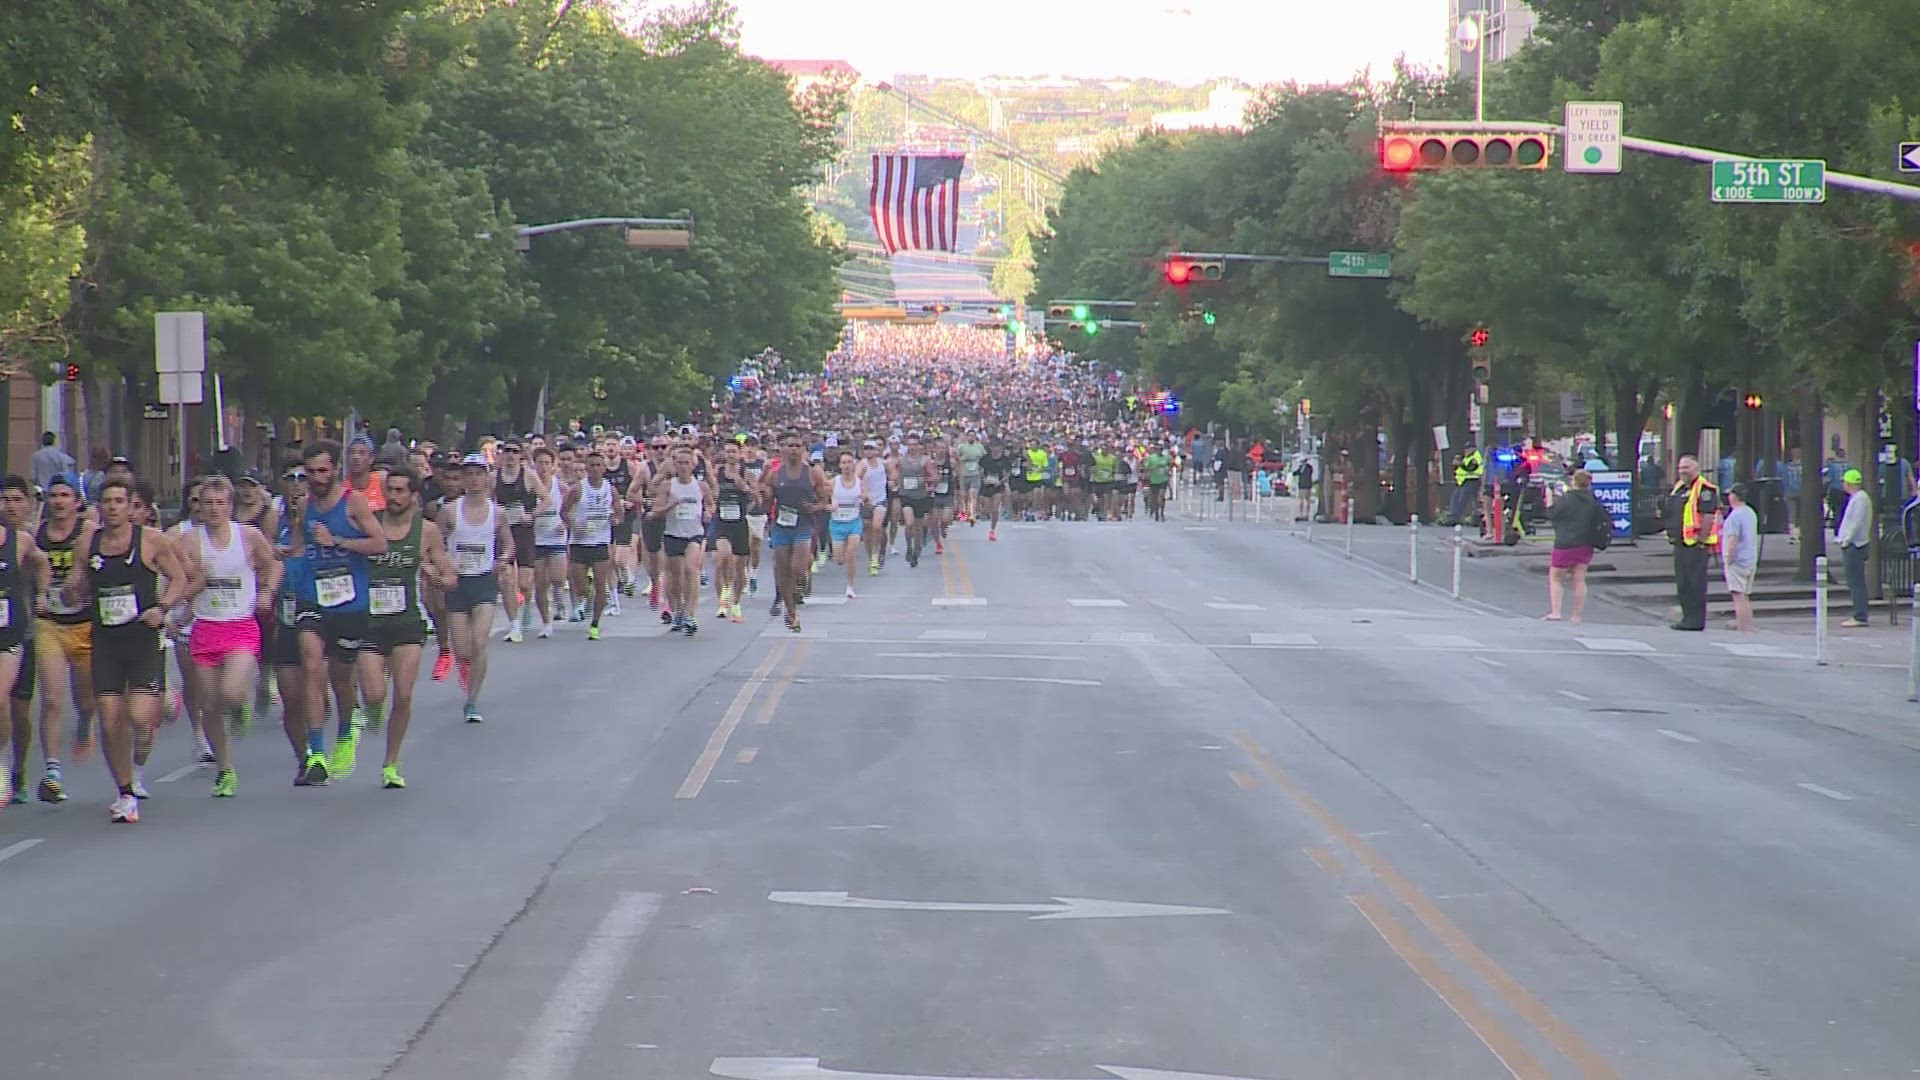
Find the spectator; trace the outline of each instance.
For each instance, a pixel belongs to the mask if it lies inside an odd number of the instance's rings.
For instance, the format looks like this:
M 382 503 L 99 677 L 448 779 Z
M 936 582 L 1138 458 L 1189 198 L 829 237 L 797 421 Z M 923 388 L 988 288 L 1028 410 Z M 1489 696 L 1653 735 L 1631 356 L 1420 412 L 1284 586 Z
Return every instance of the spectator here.
M 1735 629 L 1742 632 L 1754 630 L 1754 619 L 1750 595 L 1757 572 L 1758 554 L 1758 517 L 1749 503 L 1749 491 L 1746 484 L 1736 484 L 1728 489 L 1728 504 L 1730 509 L 1722 525 L 1720 549 L 1724 578 L 1730 594 L 1735 614 Z
M 1840 625 L 1850 628 L 1867 626 L 1869 621 L 1868 589 L 1866 567 L 1871 541 L 1873 514 L 1871 498 L 1864 489 L 1862 475 L 1859 470 L 1849 468 L 1842 475 L 1842 485 L 1846 499 L 1835 538 L 1841 547 L 1845 577 L 1851 600 L 1852 616 Z
M 1577 469 L 1571 474 L 1568 490 L 1554 503 L 1550 515 L 1555 534 L 1549 565 L 1549 612 L 1544 619 L 1559 622 L 1562 618 L 1562 594 L 1567 584 L 1571 582 L 1571 607 L 1566 619 L 1576 624 L 1581 622 L 1587 595 L 1586 573 L 1596 548 L 1605 546 L 1610 541 L 1612 525 L 1610 516 L 1591 492 L 1591 475 L 1584 469 Z
M 41 447 L 30 458 L 30 471 L 36 488 L 44 489 L 55 477 L 73 477 L 76 471 L 76 463 L 73 457 L 57 446 L 57 436 L 53 431 L 43 432 Z

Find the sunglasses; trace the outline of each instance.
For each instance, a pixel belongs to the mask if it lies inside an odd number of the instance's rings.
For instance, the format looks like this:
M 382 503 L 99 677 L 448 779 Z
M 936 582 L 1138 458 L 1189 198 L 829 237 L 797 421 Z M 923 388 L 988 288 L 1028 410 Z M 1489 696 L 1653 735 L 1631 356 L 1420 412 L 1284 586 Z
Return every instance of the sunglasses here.
M 307 479 L 306 473 L 301 470 L 289 470 L 282 475 L 281 479 L 284 481 L 303 481 Z

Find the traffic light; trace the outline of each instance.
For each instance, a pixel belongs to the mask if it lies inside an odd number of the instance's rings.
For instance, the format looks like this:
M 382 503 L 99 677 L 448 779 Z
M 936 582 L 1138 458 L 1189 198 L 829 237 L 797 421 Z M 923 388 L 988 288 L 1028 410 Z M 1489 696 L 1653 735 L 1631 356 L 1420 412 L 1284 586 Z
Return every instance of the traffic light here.
M 1084 322 L 1089 319 L 1090 310 L 1088 305 L 1080 304 L 1074 306 L 1072 310 L 1072 316 L 1075 320 Z
M 1385 171 L 1398 173 L 1447 169 L 1546 170 L 1552 151 L 1552 138 L 1548 134 L 1433 130 L 1382 125 L 1379 146 L 1380 163 Z
M 951 306 L 946 304 L 924 304 L 919 307 L 920 312 L 924 314 L 939 315 L 947 313 L 951 310 Z
M 1217 283 L 1224 278 L 1225 260 L 1187 259 L 1169 257 L 1164 263 L 1163 272 L 1168 283 L 1180 288 L 1195 283 Z
M 80 366 L 75 363 L 69 363 L 64 366 L 63 375 L 66 382 L 77 382 L 80 378 Z
M 1483 387 L 1490 383 L 1491 369 L 1491 356 L 1484 350 L 1490 340 L 1490 333 L 1484 326 L 1477 326 L 1468 334 L 1468 339 L 1474 348 L 1471 358 L 1471 377 L 1476 384 Z
M 1487 346 L 1490 340 L 1490 332 L 1484 327 L 1476 327 L 1470 332 L 1469 341 L 1475 348 L 1483 348 Z
M 1744 404 L 1747 409 L 1752 410 L 1760 410 L 1763 406 L 1763 400 L 1762 395 L 1755 393 L 1750 393 L 1744 396 Z
M 1214 312 L 1201 308 L 1188 308 L 1181 313 L 1182 321 L 1199 321 L 1208 326 L 1216 325 L 1217 317 Z

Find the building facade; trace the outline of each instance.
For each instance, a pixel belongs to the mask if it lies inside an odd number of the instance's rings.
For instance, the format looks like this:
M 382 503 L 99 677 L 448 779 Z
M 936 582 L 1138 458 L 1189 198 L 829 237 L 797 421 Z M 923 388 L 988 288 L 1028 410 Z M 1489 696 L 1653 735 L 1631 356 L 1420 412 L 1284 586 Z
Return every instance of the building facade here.
M 1473 52 L 1462 48 L 1458 33 L 1461 23 L 1477 17 L 1484 18 L 1486 62 L 1490 66 L 1511 57 L 1524 45 L 1535 29 L 1537 17 L 1523 0 L 1448 0 L 1448 53 L 1450 74 L 1472 74 L 1478 61 Z

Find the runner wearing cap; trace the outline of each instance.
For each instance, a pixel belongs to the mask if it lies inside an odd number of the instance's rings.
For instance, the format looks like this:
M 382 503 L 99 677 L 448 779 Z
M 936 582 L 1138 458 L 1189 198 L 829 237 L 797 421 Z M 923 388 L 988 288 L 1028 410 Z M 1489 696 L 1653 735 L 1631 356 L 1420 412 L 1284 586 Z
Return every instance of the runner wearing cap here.
M 492 473 L 486 456 L 477 453 L 468 455 L 461 461 L 464 495 L 442 509 L 439 525 L 452 552 L 457 577 L 446 593 L 447 628 L 467 695 L 462 716 L 469 724 L 483 721 L 477 704 L 487 669 L 487 649 L 494 609 L 500 598 L 500 570 L 512 571 L 513 540 L 504 517 L 491 495 Z

